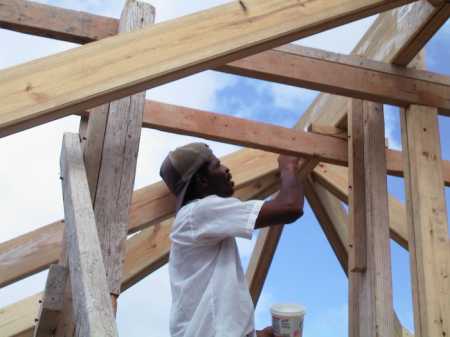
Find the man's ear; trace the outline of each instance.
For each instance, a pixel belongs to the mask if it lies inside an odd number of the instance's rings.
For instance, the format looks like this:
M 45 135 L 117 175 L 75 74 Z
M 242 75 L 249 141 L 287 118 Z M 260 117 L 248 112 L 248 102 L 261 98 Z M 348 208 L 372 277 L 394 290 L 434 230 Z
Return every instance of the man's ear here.
M 201 189 L 203 190 L 207 188 L 208 186 L 208 180 L 206 176 L 200 173 L 196 173 L 198 174 L 195 174 L 194 178 L 196 186 Z

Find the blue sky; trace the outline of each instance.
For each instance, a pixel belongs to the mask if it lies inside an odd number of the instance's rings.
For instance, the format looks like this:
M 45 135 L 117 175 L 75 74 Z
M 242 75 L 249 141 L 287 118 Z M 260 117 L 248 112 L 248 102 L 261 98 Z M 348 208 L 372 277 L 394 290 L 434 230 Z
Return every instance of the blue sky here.
M 304 337 L 347 337 L 347 279 L 309 207 L 305 206 L 305 216 L 296 223 L 286 226 L 272 264 L 256 313 L 257 329 L 270 324 L 270 305 L 277 302 L 301 303 L 307 307 Z M 3 241 L 63 217 L 59 177 L 59 150 L 63 131 L 77 132 L 77 117 L 69 117 L 0 140 L 0 151 L 8 160 L 8 165 L 0 166 L 0 188 L 8 197 L 0 206 L 6 225 L 0 228 Z M 317 93 L 312 91 L 208 71 L 149 91 L 147 96 L 159 100 L 289 127 L 295 123 L 312 101 Z M 129 337 L 140 336 L 168 336 L 168 316 L 170 305 L 170 293 L 167 268 L 163 267 L 121 295 L 119 302 L 118 323 L 120 335 Z M 192 138 L 172 135 L 150 130 L 143 130 L 136 179 L 136 188 L 159 180 L 156 169 L 168 150 L 192 140 Z M 0 40 L 6 41 L 10 47 L 6 53 L 0 52 L 0 69 L 75 46 L 71 44 L 0 30 Z M 397 312 L 403 324 L 412 331 L 413 326 L 409 264 L 409 255 L 394 242 L 391 246 L 393 267 L 394 301 Z M 374 19 L 368 19 L 304 40 L 302 44 L 344 53 L 348 53 Z M 427 64 L 430 70 L 450 75 L 449 51 L 450 25 L 448 22 L 427 45 Z M 194 2 L 160 0 L 152 2 L 157 8 L 157 21 L 165 20 L 227 1 L 218 0 Z M 41 290 L 45 284 L 45 272 L 0 290 L 0 307 Z M 98 0 L 60 0 L 40 2 L 107 15 L 118 16 L 122 5 L 120 1 L 108 5 Z M 386 133 L 392 147 L 401 146 L 397 108 L 386 107 Z M 389 177 L 389 191 L 404 202 L 403 179 Z M 244 266 L 248 261 L 253 243 L 240 240 L 239 244 Z M 218 156 L 229 153 L 238 147 L 209 142 Z M 449 138 L 442 138 L 443 158 L 450 159 Z M 448 118 L 440 117 L 441 136 L 450 130 Z

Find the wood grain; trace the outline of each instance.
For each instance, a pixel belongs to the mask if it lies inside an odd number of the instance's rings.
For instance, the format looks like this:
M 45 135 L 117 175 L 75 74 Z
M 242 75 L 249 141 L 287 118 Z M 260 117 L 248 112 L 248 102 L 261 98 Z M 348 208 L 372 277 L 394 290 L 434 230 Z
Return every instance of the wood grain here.
M 372 61 L 356 55 L 343 55 L 326 51 L 295 45 L 288 45 L 226 64 L 218 69 L 225 72 L 319 91 L 339 95 L 369 100 L 392 105 L 407 106 L 411 104 L 418 104 L 438 107 L 443 114 L 450 114 L 450 78 L 445 76 L 414 69 L 407 69 L 380 62 Z
M 100 118 L 96 118 L 90 114 L 93 118 L 89 120 L 86 135 L 87 139 L 84 158 L 88 168 L 87 173 L 89 181 L 94 185 L 90 187 L 97 227 L 99 235 L 107 278 L 111 294 L 118 296 L 120 292 L 122 268 L 125 252 L 125 242 L 127 234 L 128 216 L 133 190 L 145 100 L 145 91 L 125 98 L 111 102 L 107 108 L 103 106 L 99 107 L 102 111 Z M 122 12 L 119 27 L 119 34 L 141 29 L 145 26 L 154 22 L 154 8 L 146 3 L 130 0 L 126 2 Z
M 366 58 L 382 62 L 398 64 L 397 60 L 404 58 L 404 50 L 414 50 L 416 55 L 421 50 L 425 41 L 411 49 L 410 45 L 414 45 L 415 37 L 423 28 L 423 27 L 434 22 L 435 15 L 439 10 L 435 8 L 426 0 L 421 0 L 406 6 L 381 14 L 375 21 L 353 50 L 351 54 L 363 56 Z M 306 112 L 309 117 L 310 123 L 315 123 L 334 126 L 342 128 L 346 128 L 347 98 L 325 94 L 320 94 Z M 408 58 L 409 62 L 400 64 L 405 66 L 413 59 L 409 56 Z
M 78 134 L 71 134 L 65 133 L 63 139 L 63 144 L 61 154 L 61 167 L 65 220 L 66 226 L 64 235 L 67 249 L 74 311 L 77 333 L 82 336 L 98 336 L 113 337 L 118 335 L 110 299 L 109 292 L 95 220 L 79 138 Z
M 394 334 L 394 315 L 392 293 L 392 282 L 389 237 L 389 225 L 385 151 L 384 140 L 384 123 L 383 108 L 380 104 L 364 101 L 352 103 L 352 107 L 348 116 L 352 140 L 349 144 L 349 155 L 354 166 L 349 168 L 350 192 L 349 199 L 350 227 L 349 248 L 349 337 L 376 336 L 374 337 L 390 336 Z M 351 254 L 363 254 L 363 257 L 353 256 Z
M 68 269 L 63 266 L 54 264 L 50 266 L 43 297 L 40 306 L 37 320 L 34 332 L 33 337 L 53 337 L 56 330 L 59 319 L 60 319 L 64 304 L 63 302 L 65 289 L 68 276 Z
M 321 31 L 408 3 L 414 0 L 317 0 L 299 1 L 293 0 L 246 0 L 247 11 L 243 9 L 237 1 L 129 33 L 108 38 L 51 56 L 0 71 L 0 99 L 3 103 L 0 109 L 0 136 L 5 136 L 36 122 L 49 121 L 59 117 L 74 113 L 165 83 L 257 53 Z
M 410 253 L 413 293 L 415 332 L 419 336 L 444 336 L 450 334 L 450 261 L 450 246 L 448 234 L 447 210 L 444 191 L 439 182 L 442 177 L 442 171 L 439 162 L 441 155 L 440 141 L 437 114 L 435 109 L 418 106 L 412 106 L 407 110 L 401 112 L 402 139 L 405 160 L 408 164 L 405 171 L 405 180 L 407 207 L 407 218 L 411 224 L 409 232 Z

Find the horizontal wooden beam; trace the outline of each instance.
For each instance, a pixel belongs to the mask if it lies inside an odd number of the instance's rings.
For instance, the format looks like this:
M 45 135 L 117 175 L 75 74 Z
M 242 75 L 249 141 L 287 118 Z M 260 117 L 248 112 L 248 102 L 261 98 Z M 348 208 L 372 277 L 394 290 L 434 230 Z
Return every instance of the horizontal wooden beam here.
M 47 268 L 51 263 L 55 263 L 58 259 L 60 254 L 60 246 L 63 229 L 63 225 L 60 221 L 43 227 L 14 239 L 0 244 L 0 286 L 4 286 Z M 168 192 L 164 184 L 160 182 L 136 191 L 133 196 L 133 201 L 130 209 L 129 234 L 170 217 L 173 210 L 173 198 Z M 226 157 L 224 161 L 232 170 L 236 184 L 244 186 L 274 172 L 277 166 L 274 154 L 251 150 L 237 152 Z M 208 116 L 212 122 L 217 118 L 229 124 L 224 130 L 236 129 L 234 123 L 241 120 L 201 111 L 152 101 L 148 101 L 146 105 L 146 112 L 144 116 L 144 123 L 155 123 L 153 116 L 178 116 L 181 122 L 184 116 Z M 388 166 L 393 175 L 402 175 L 403 171 L 401 151 L 387 150 Z M 442 161 L 445 184 L 450 186 L 450 162 Z M 198 127 L 191 121 L 194 126 L 190 126 L 189 132 L 196 131 L 206 132 L 206 127 Z M 243 144 L 243 135 L 234 135 L 233 142 Z M 343 142 L 339 146 L 345 147 L 347 143 L 340 138 L 332 142 Z M 273 144 L 266 145 L 265 149 L 276 150 Z M 258 146 L 258 136 L 254 145 L 250 144 L 246 139 L 247 144 Z M 255 122 L 250 122 L 252 127 L 260 125 Z M 229 134 L 218 134 L 230 138 Z M 308 133 L 306 137 L 317 136 Z M 344 181 L 343 190 L 348 186 Z M 333 139 L 324 136 L 323 140 Z M 295 137 L 302 133 L 296 132 Z M 226 141 L 225 137 L 219 140 Z M 284 132 L 284 128 L 279 129 Z
M 0 287 L 3 287 L 47 268 L 50 264 L 58 262 L 61 252 L 61 245 L 64 228 L 64 222 L 60 220 L 42 227 L 11 240 L 0 243 Z M 129 211 L 130 216 L 128 230 L 130 234 L 170 217 L 174 211 L 171 205 L 174 201 L 173 197 L 162 182 L 159 182 L 140 189 L 134 192 L 132 200 L 132 204 Z M 152 214 L 151 218 L 148 214 Z
M 338 95 L 369 100 L 392 105 L 406 106 L 419 102 L 418 104 L 440 108 L 442 114 L 450 115 L 450 77 L 415 69 L 407 69 L 389 64 L 369 60 L 359 56 L 349 56 L 291 44 L 232 62 L 218 68 L 218 70 L 234 74 L 306 88 Z
M 269 124 L 192 109 L 185 108 L 153 102 L 147 102 L 144 117 L 143 126 L 174 133 L 195 136 L 267 151 L 305 157 L 315 156 L 322 161 L 344 165 L 347 161 L 346 141 L 329 136 L 319 135 L 277 126 Z
M 349 56 L 293 45 L 289 45 L 240 60 L 218 68 L 216 70 L 298 86 L 359 98 L 371 99 L 379 102 L 401 105 L 407 105 L 411 103 L 442 107 L 441 113 L 448 114 L 450 102 L 448 98 L 450 81 L 448 77 L 428 72 L 409 70 L 378 62 L 371 61 L 357 56 Z M 79 35 L 78 39 L 90 41 L 96 40 L 95 35 L 99 38 L 115 35 L 113 29 L 117 29 L 116 25 L 104 24 L 101 17 L 94 16 L 88 13 L 69 11 L 55 7 L 24 1 L 11 1 L 3 0 L 3 5 L 9 12 L 14 13 L 20 17 L 17 21 L 26 28 L 28 18 L 28 14 L 35 13 L 41 16 L 40 22 L 44 29 L 45 16 L 49 18 L 47 24 L 49 32 L 56 31 L 62 31 L 60 38 L 64 38 L 64 32 L 68 30 Z M 53 22 L 52 19 L 57 17 L 64 18 L 65 22 Z M 108 33 L 96 31 L 98 27 L 103 27 Z M 14 21 L 15 16 L 11 15 L 3 19 Z M 21 17 L 19 7 L 25 11 Z M 345 76 L 337 76 L 340 72 L 345 72 Z M 109 18 L 113 23 L 117 19 Z M 31 28 L 34 22 L 29 22 Z M 370 77 L 372 81 L 365 81 Z
M 47 268 L 53 263 L 57 262 L 61 254 L 61 246 L 64 228 L 63 220 L 44 226 L 26 234 L 0 244 L 0 287 L 10 284 Z M 275 183 L 277 163 L 276 158 L 273 154 L 255 150 L 251 150 L 251 154 L 243 157 L 240 152 L 233 153 L 220 159 L 231 169 L 238 193 L 262 192 Z M 129 214 L 129 220 L 128 233 L 131 234 L 165 220 L 173 216 L 175 202 L 173 197 L 163 182 L 157 182 L 134 192 Z
M 293 45 L 266 52 L 216 68 L 221 71 L 289 84 L 341 95 L 374 100 L 397 105 L 407 105 L 412 103 L 444 108 L 444 113 L 449 113 L 450 100 L 448 99 L 450 82 L 448 78 L 429 73 L 410 71 L 377 62 L 369 61 L 357 56 L 347 56 Z M 67 40 L 67 38 L 83 43 L 114 35 L 117 30 L 117 19 L 109 18 L 26 1 L 0 0 L 2 8 L 0 25 L 4 24 L 8 28 L 34 33 Z M 342 71 L 346 76 L 339 76 Z M 371 81 L 365 80 L 371 77 Z
M 317 0 L 302 2 L 295 0 L 246 0 L 245 7 L 239 2 L 234 2 L 133 32 L 108 38 L 38 60 L 0 71 L 0 136 L 5 136 L 35 124 L 65 116 L 125 96 L 248 56 L 376 13 L 409 3 L 414 0 Z
M 19 32 L 76 43 L 86 43 L 117 34 L 118 24 L 118 20 L 114 18 L 106 17 L 83 12 L 66 9 L 23 0 L 0 0 L 0 28 L 12 30 Z
M 339 138 L 296 130 L 219 114 L 147 100 L 144 115 L 143 126 L 180 134 L 196 136 L 228 143 L 279 153 L 283 153 L 298 156 L 317 156 L 321 161 L 347 166 L 347 142 Z M 396 176 L 403 176 L 403 161 L 400 151 L 387 149 L 386 153 L 387 159 L 387 173 Z M 450 186 L 450 161 L 442 161 L 443 168 L 446 173 L 444 183 Z
M 421 0 L 404 7 L 400 8 L 381 14 L 375 21 L 363 37 L 352 51 L 352 55 L 359 55 L 373 60 L 405 66 L 410 63 L 412 59 L 424 46 L 427 40 L 416 38 L 424 32 L 429 32 L 428 26 L 435 24 L 436 15 L 439 15 L 440 9 L 434 7 L 426 0 Z M 328 125 L 342 128 L 346 128 L 347 98 L 325 94 L 321 94 L 316 99 L 313 104 L 306 112 L 309 117 L 308 123 L 317 123 L 323 125 Z M 430 38 L 430 34 L 424 34 L 425 37 Z M 440 21 L 442 25 L 445 22 Z

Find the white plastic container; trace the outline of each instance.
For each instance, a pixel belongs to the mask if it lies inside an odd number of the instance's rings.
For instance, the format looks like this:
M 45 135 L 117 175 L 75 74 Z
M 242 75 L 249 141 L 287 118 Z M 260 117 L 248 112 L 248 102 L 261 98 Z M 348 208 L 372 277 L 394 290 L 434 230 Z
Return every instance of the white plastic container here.
M 273 332 L 276 337 L 302 337 L 303 331 L 303 322 L 306 309 L 302 306 L 295 304 L 276 304 L 271 307 L 272 320 L 272 324 Z

